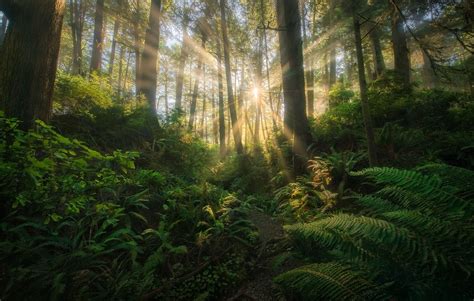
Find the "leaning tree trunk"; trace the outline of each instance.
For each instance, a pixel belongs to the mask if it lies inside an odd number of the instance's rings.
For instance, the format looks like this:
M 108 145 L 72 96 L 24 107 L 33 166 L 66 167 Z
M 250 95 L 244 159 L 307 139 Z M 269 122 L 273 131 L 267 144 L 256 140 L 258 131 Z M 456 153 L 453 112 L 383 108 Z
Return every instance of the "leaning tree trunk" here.
M 431 89 L 435 88 L 436 84 L 436 75 L 432 66 L 432 64 L 430 58 L 429 58 L 427 53 L 423 50 L 422 49 L 423 64 L 422 71 L 423 85 L 427 88 Z
M 301 30 L 301 24 L 299 10 L 299 0 L 277 0 L 277 12 L 279 31 L 280 55 L 283 83 L 285 110 L 285 133 L 289 139 L 293 138 L 293 168 L 294 176 L 302 175 L 305 171 L 308 157 L 307 148 L 310 142 L 310 135 L 305 103 L 305 84 L 303 62 L 303 56 Z
M 94 72 L 101 72 L 102 59 L 104 42 L 104 0 L 97 0 L 96 5 L 94 32 L 91 61 L 90 68 L 91 73 Z
M 242 155 L 243 151 L 243 147 L 241 139 L 241 130 L 240 130 L 235 101 L 232 85 L 232 77 L 231 73 L 229 41 L 227 31 L 227 24 L 225 11 L 226 1 L 224 0 L 220 0 L 221 22 L 221 26 L 223 42 L 224 52 L 224 58 L 226 75 L 227 85 L 228 102 L 230 115 L 232 126 L 232 130 L 237 153 Z
M 57 66 L 65 4 L 65 0 L 25 0 L 20 2 L 12 0 L 1 0 L 0 5 L 0 10 L 4 12 L 11 22 L 3 44 L 0 48 L 0 109 L 4 110 L 7 116 L 17 118 L 22 121 L 22 128 L 31 128 L 34 123 L 34 119 L 38 118 L 44 121 L 49 121 L 52 109 L 52 96 Z
M 146 31 L 145 44 L 141 59 L 139 71 L 138 89 L 139 95 L 144 95 L 152 112 L 156 114 L 156 101 L 157 79 L 158 75 L 157 68 L 158 64 L 159 42 L 160 38 L 161 0 L 152 0 L 151 5 L 148 26 Z
M 372 50 L 374 64 L 376 76 L 379 77 L 385 72 L 385 64 L 381 45 L 380 40 L 380 33 L 378 28 L 374 28 L 370 33 L 370 37 Z
M 394 57 L 394 64 L 395 74 L 397 78 L 406 90 L 410 90 L 410 60 L 406 37 L 404 29 L 404 23 L 401 15 L 398 9 L 394 3 L 392 3 L 392 14 L 391 18 L 392 38 L 392 42 Z
M 368 101 L 367 94 L 367 85 L 366 81 L 364 63 L 362 41 L 360 27 L 360 23 L 359 18 L 356 12 L 356 8 L 354 6 L 352 7 L 353 13 L 353 22 L 356 48 L 359 79 L 361 101 L 362 105 L 362 110 L 366 133 L 368 146 L 369 162 L 370 166 L 374 166 L 377 165 L 377 159 L 375 141 Z

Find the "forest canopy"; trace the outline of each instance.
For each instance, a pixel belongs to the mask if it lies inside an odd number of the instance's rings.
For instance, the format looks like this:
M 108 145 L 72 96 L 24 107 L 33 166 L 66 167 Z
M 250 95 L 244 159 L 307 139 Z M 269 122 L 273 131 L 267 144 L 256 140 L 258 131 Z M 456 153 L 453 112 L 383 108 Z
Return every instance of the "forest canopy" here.
M 0 253 L 0 299 L 5 300 L 225 300 L 473 300 L 474 261 L 474 4 L 468 0 L 23 0 L 0 0 Z

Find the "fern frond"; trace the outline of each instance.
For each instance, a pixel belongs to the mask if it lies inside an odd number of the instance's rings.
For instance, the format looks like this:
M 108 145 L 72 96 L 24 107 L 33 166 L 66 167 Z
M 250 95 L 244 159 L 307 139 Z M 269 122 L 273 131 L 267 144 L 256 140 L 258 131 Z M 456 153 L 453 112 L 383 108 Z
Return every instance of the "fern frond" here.
M 384 212 L 396 211 L 401 209 L 401 207 L 382 198 L 381 198 L 374 196 L 369 195 L 367 196 L 363 196 L 359 198 L 357 198 L 355 202 L 363 207 L 365 207 L 367 212 L 363 213 L 368 213 L 376 216 Z
M 443 184 L 440 178 L 436 176 L 427 176 L 415 171 L 407 170 L 399 170 L 394 168 L 382 167 L 373 167 L 357 172 L 351 174 L 354 176 L 363 176 L 372 180 L 377 184 L 387 186 L 392 186 L 397 187 L 412 194 L 416 194 L 419 200 L 423 200 L 420 205 L 429 209 L 440 212 L 457 212 L 464 211 L 466 215 L 474 214 L 474 203 L 458 196 L 449 189 L 449 186 Z
M 334 262 L 314 264 L 301 267 L 282 274 L 275 278 L 275 282 L 282 286 L 285 291 L 297 296 L 303 300 L 385 300 L 389 297 L 384 291 L 384 286 L 377 285 L 371 281 L 365 278 L 363 272 L 355 271 L 349 266 Z
M 346 214 L 339 214 L 311 223 L 291 226 L 286 228 L 293 237 L 300 241 L 311 241 L 329 249 L 340 249 L 353 258 L 364 261 L 374 251 L 394 254 L 394 256 L 403 257 L 405 260 L 414 256 L 418 253 L 422 245 L 421 241 L 417 240 L 407 229 L 399 228 L 395 225 L 384 220 L 380 219 L 363 216 L 357 216 Z M 371 251 L 366 245 L 371 244 Z
M 419 171 L 426 174 L 435 174 L 440 177 L 444 184 L 454 187 L 458 190 L 458 196 L 462 197 L 462 198 L 474 200 L 474 171 L 459 167 L 443 164 L 429 164 L 418 168 L 418 172 Z

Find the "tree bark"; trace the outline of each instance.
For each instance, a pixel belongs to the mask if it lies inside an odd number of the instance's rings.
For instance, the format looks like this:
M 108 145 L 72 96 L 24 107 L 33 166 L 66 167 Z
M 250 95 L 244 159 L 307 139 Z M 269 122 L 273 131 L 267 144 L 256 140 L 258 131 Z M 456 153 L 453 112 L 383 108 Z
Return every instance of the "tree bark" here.
M 139 95 L 144 95 L 152 112 L 156 115 L 156 96 L 158 72 L 157 68 L 158 64 L 159 47 L 160 37 L 161 2 L 161 0 L 152 0 L 151 5 L 148 26 L 146 31 L 145 44 L 141 59 L 139 82 L 137 82 Z
M 306 90 L 307 110 L 308 116 L 314 116 L 314 72 L 312 68 L 313 63 L 311 58 L 305 58 L 306 70 L 305 78 L 306 82 Z M 304 49 L 308 46 L 309 39 L 308 39 L 306 31 L 306 27 L 305 14 L 303 13 L 302 19 L 303 29 L 303 37 Z M 304 2 L 301 3 L 304 7 Z M 303 11 L 305 11 L 303 7 Z
M 104 0 L 97 0 L 96 5 L 95 19 L 94 26 L 94 33 L 92 49 L 91 62 L 90 69 L 91 73 L 94 72 L 100 72 L 101 70 L 102 59 L 104 42 Z
M 116 51 L 117 39 L 118 32 L 120 28 L 120 22 L 121 24 L 119 17 L 117 16 L 114 23 L 113 37 L 112 42 L 111 49 L 111 53 L 109 63 L 109 69 L 108 71 L 111 82 L 112 82 L 113 76 L 114 67 Z
M 257 92 L 256 95 L 254 95 L 256 103 L 256 108 L 255 119 L 253 143 L 255 148 L 259 146 L 260 140 L 260 125 L 262 101 L 263 101 L 262 96 L 262 85 L 263 63 L 263 35 L 259 35 L 259 40 L 257 56 L 256 61 L 256 75 L 255 88 Z
M 140 39 L 140 1 L 137 1 L 136 4 L 137 5 L 133 22 L 134 47 L 135 61 L 135 92 L 136 96 L 139 96 L 140 92 L 139 91 L 140 69 L 141 64 Z
M 63 21 L 65 5 L 65 0 L 25 0 L 15 4 L 14 10 L 4 2 L 0 4 L 0 9 L 7 13 L 7 17 L 11 22 L 3 44 L 0 48 L 0 108 L 4 110 L 7 116 L 17 118 L 22 121 L 22 127 L 26 129 L 32 127 L 36 118 L 48 122 L 52 109 L 52 95 L 54 87 L 60 43 L 61 32 Z
M 123 62 L 125 55 L 125 47 L 124 45 L 120 45 L 119 58 L 119 67 L 118 76 L 117 91 L 118 99 L 121 100 L 122 92 L 123 73 Z
M 364 63 L 362 41 L 360 27 L 360 23 L 359 18 L 356 12 L 356 7 L 352 6 L 354 32 L 356 49 L 359 80 L 361 102 L 362 104 L 362 110 L 366 133 L 368 146 L 369 164 L 373 166 L 377 165 L 377 158 L 375 141 L 368 101 L 367 94 L 367 85 L 366 81 Z
M 404 23 L 397 8 L 392 4 L 391 24 L 392 32 L 392 43 L 394 56 L 394 60 L 395 74 L 397 78 L 406 90 L 410 90 L 410 60 L 406 37 L 404 29 Z
M 225 156 L 226 152 L 226 136 L 225 119 L 224 96 L 223 80 L 222 55 L 221 45 L 219 36 L 216 38 L 217 50 L 217 59 L 218 67 L 217 65 L 218 85 L 218 100 L 219 114 L 218 112 L 219 118 L 219 133 L 220 155 L 222 159 Z
M 329 88 L 330 90 L 335 83 L 336 83 L 337 77 L 337 73 L 336 52 L 336 44 L 334 39 L 330 38 L 331 43 L 330 46 L 330 51 L 329 60 L 330 58 L 329 67 Z M 329 15 L 329 20 L 330 30 L 332 30 L 335 25 L 334 18 L 335 5 L 334 0 L 330 0 Z
M 204 138 L 205 130 L 206 122 L 205 124 L 206 110 L 206 103 L 207 105 L 206 96 L 206 74 L 205 67 L 204 65 L 202 69 L 203 71 L 203 86 L 202 91 L 203 89 L 202 105 L 202 109 L 201 113 L 202 113 L 201 117 L 200 132 L 201 137 Z
M 187 32 L 188 20 L 186 14 L 185 14 L 183 22 L 183 39 L 181 48 L 181 52 L 179 62 L 176 80 L 176 96 L 175 109 L 182 109 L 183 84 L 184 86 L 184 70 L 185 66 L 189 53 L 188 47 L 188 43 L 189 37 Z
M 221 22 L 221 26 L 223 42 L 224 52 L 224 58 L 226 75 L 227 85 L 228 102 L 233 134 L 236 150 L 238 154 L 243 154 L 243 147 L 241 139 L 241 131 L 239 125 L 234 95 L 233 96 L 232 80 L 230 60 L 230 49 L 228 36 L 227 31 L 227 25 L 225 9 L 226 4 L 225 0 L 220 0 Z
M 218 116 L 216 109 L 216 103 L 214 91 L 214 87 L 211 87 L 212 92 L 211 96 L 212 116 L 212 125 L 213 139 L 213 143 L 217 145 L 218 143 L 219 145 L 219 136 L 218 134 L 219 130 Z
M 277 16 L 279 28 L 280 55 L 284 95 L 285 111 L 285 127 L 284 131 L 288 138 L 293 139 L 293 172 L 295 177 L 305 172 L 308 157 L 307 148 L 310 142 L 310 135 L 305 103 L 305 85 L 303 61 L 302 39 L 301 32 L 301 25 L 298 0 L 277 0 Z
M 165 78 L 164 89 L 164 93 L 165 111 L 165 116 L 168 117 L 169 113 L 169 101 L 168 97 L 169 83 L 168 70 L 168 66 L 166 63 L 164 71 Z
M 277 125 L 276 117 L 276 113 L 274 108 L 272 92 L 271 86 L 270 75 L 269 59 L 268 52 L 268 45 L 266 29 L 264 27 L 263 32 L 263 38 L 265 50 L 264 51 L 265 57 L 267 86 L 268 90 L 269 104 L 271 112 L 272 125 L 274 130 L 276 131 Z M 265 11 L 264 0 L 260 0 L 260 8 L 261 14 L 262 24 L 265 25 L 266 18 L 265 17 Z
M 71 32 L 73 44 L 72 69 L 72 74 L 82 74 L 82 61 L 83 57 L 82 48 L 83 32 L 85 17 L 86 10 L 86 6 L 83 0 L 70 0 L 69 6 L 70 10 L 70 22 Z
M 198 63 L 196 71 L 196 75 L 190 107 L 190 114 L 188 126 L 188 130 L 191 131 L 194 129 L 194 125 L 196 118 L 197 99 L 199 94 L 199 83 L 203 74 L 203 59 L 202 59 L 200 54 L 198 52 Z M 205 34 L 202 35 L 201 43 L 201 47 L 204 51 L 205 50 L 206 38 Z
M 435 88 L 436 84 L 436 76 L 431 64 L 431 62 L 427 54 L 422 49 L 423 62 L 422 73 L 423 83 L 426 88 L 431 89 Z
M 380 40 L 380 33 L 378 28 L 374 28 L 370 33 L 369 35 L 370 37 L 372 50 L 374 65 L 376 76 L 379 77 L 385 72 L 385 64 L 381 45 Z

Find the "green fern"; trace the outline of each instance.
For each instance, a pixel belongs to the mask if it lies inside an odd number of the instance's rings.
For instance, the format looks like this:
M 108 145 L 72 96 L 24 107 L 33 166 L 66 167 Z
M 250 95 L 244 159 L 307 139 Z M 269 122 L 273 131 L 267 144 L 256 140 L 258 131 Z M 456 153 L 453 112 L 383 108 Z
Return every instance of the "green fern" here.
M 424 175 L 417 171 L 399 170 L 394 168 L 382 167 L 376 167 L 357 172 L 351 174 L 354 176 L 363 176 L 373 181 L 378 185 L 393 186 L 403 190 L 408 193 L 414 193 L 422 199 L 424 199 L 424 204 L 429 209 L 440 212 L 453 211 L 464 211 L 467 216 L 474 214 L 474 203 L 470 200 L 457 196 L 451 186 L 444 184 L 440 177 L 434 176 Z
M 393 286 L 385 288 L 387 294 L 402 299 L 412 300 L 431 299 L 446 296 L 456 299 L 472 298 L 474 294 L 470 284 L 474 270 L 474 254 L 472 250 L 474 243 L 473 192 L 473 172 L 441 165 L 430 165 L 415 171 L 407 171 L 390 168 L 370 168 L 351 175 L 362 176 L 372 181 L 381 189 L 370 195 L 357 196 L 355 201 L 357 205 L 363 208 L 360 215 L 342 213 L 325 216 L 311 223 L 288 226 L 285 228 L 297 245 L 305 249 L 324 248 L 348 272 L 367 270 L 379 275 L 374 281 L 373 293 L 385 283 L 394 282 Z M 333 300 L 333 297 L 355 299 L 349 291 L 342 292 L 339 284 L 351 277 L 333 271 L 334 281 L 330 282 L 314 271 L 325 274 L 324 266 L 318 265 L 300 268 L 279 276 L 276 281 L 287 290 L 318 298 Z M 358 289 L 360 284 L 347 282 L 348 289 Z M 341 295 L 329 295 L 333 291 Z
M 376 284 L 370 280 L 364 277 L 364 273 L 355 271 L 350 266 L 341 264 L 336 262 L 330 262 L 328 263 L 314 264 L 301 267 L 282 274 L 275 278 L 275 282 L 281 285 L 283 289 L 297 295 L 299 300 L 384 300 L 389 298 L 384 292 L 384 286 Z
M 474 171 L 454 166 L 447 165 L 443 164 L 430 164 L 416 169 L 420 172 L 427 174 L 434 174 L 440 177 L 444 184 L 451 186 L 456 188 L 459 196 L 468 199 L 474 199 L 474 186 L 473 182 L 474 176 Z

